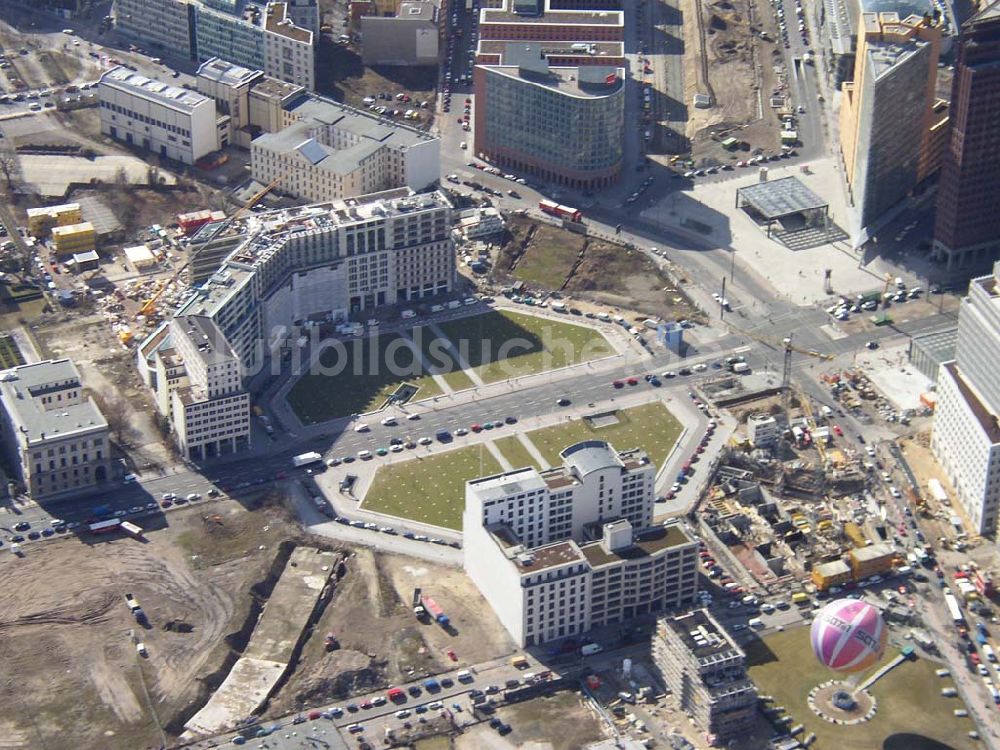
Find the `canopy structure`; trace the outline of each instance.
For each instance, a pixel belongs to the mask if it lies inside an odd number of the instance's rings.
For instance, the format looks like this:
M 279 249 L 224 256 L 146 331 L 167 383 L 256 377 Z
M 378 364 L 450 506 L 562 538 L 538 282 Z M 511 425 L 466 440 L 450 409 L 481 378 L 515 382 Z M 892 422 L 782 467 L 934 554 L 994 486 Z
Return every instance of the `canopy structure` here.
M 790 228 L 797 225 L 803 228 L 827 227 L 829 222 L 828 211 L 828 204 L 795 177 L 788 177 L 777 180 L 761 182 L 747 187 L 738 188 L 736 206 L 750 214 L 757 221 L 766 225 L 767 236 L 770 237 L 773 223 L 777 221 Z

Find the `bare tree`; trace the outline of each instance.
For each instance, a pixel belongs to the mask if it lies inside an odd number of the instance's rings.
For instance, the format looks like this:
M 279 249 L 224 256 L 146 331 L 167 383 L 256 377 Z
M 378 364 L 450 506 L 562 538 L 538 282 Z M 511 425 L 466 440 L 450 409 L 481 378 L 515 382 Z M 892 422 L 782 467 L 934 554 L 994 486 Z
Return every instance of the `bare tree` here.
M 20 189 L 22 183 L 19 158 L 13 149 L 4 144 L 0 148 L 0 173 L 3 177 L 5 187 L 8 193 L 12 194 L 16 192 Z
M 125 443 L 132 434 L 133 430 L 131 422 L 131 408 L 129 404 L 122 396 L 115 394 L 108 396 L 93 392 L 92 397 L 108 424 L 113 440 L 119 444 Z

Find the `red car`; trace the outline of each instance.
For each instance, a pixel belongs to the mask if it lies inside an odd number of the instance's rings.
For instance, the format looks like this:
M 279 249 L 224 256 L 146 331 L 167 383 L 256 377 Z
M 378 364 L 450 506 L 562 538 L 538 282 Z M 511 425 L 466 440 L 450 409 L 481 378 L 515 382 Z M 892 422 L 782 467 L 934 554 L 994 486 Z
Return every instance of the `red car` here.
M 633 386 L 637 386 L 638 382 L 637 378 L 631 377 L 627 379 L 627 381 L 628 385 Z
M 482 425 L 477 423 L 478 424 L 472 424 L 470 428 L 474 433 L 478 433 L 482 431 L 483 429 Z
M 453 661 L 457 661 L 457 655 L 453 649 L 449 648 L 446 652 L 449 658 Z
M 833 425 L 833 430 L 835 434 L 839 436 L 843 436 L 843 432 L 840 426 L 836 424 Z

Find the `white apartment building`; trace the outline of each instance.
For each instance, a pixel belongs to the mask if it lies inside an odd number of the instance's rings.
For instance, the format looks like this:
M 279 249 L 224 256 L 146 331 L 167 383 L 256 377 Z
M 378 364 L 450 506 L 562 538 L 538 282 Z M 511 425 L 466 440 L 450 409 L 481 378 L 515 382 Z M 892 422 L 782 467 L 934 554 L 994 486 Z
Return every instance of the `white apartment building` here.
M 204 460 L 247 449 L 251 442 L 249 394 L 243 390 L 243 379 L 239 360 L 213 321 L 205 316 L 185 315 L 173 318 L 165 329 L 151 362 L 156 375 L 150 381 L 158 411 L 169 419 L 175 440 L 182 455 L 193 460 Z
M 319 12 L 316 0 L 289 0 L 285 3 L 250 0 L 116 0 L 116 28 L 125 37 L 143 41 L 158 49 L 199 61 L 218 57 L 235 64 L 263 72 L 277 79 L 299 85 L 311 90 L 315 88 L 315 51 L 319 30 Z
M 756 721 L 757 689 L 746 673 L 746 654 L 707 609 L 699 609 L 680 615 L 660 618 L 652 643 L 654 665 L 664 683 L 678 699 L 683 710 L 691 715 L 698 728 L 715 737 L 719 745 L 752 731 Z
M 246 376 L 263 363 L 270 334 L 312 320 L 338 321 L 380 307 L 446 294 L 452 290 L 455 278 L 455 255 L 450 230 L 451 207 L 443 193 L 415 194 L 406 188 L 384 193 L 307 206 L 249 214 L 227 228 L 236 245 L 218 269 L 176 313 L 176 317 L 203 316 L 214 321 Z M 169 378 L 171 370 L 156 363 L 155 353 L 168 345 L 165 323 L 141 344 L 138 351 L 139 370 L 146 383 L 158 391 L 160 369 Z
M 102 134 L 145 149 L 162 157 L 191 165 L 205 155 L 219 148 L 217 120 L 214 102 L 200 93 L 145 77 L 122 67 L 116 67 L 101 75 L 98 88 Z
M 0 402 L 2 406 L 4 441 L 10 466 L 18 471 L 18 478 L 32 499 L 40 499 L 69 494 L 106 483 L 111 477 L 111 453 L 108 424 L 95 403 L 84 395 L 79 371 L 69 359 L 60 359 L 19 366 L 0 373 Z
M 996 534 L 1000 496 L 1000 366 L 1000 261 L 990 275 L 972 279 L 968 295 L 961 303 L 955 360 L 942 364 L 938 376 L 936 405 L 931 447 L 954 488 L 959 501 L 978 534 Z
M 772 446 L 779 441 L 781 434 L 780 426 L 774 416 L 763 414 L 749 416 L 747 423 L 748 440 L 754 447 L 765 448 Z
M 677 524 L 651 527 L 655 468 L 647 455 L 638 450 L 618 453 L 603 441 L 585 441 L 562 452 L 564 467 L 540 473 L 532 467 L 467 482 L 463 528 L 465 568 L 514 640 L 523 647 L 584 633 L 596 627 L 622 622 L 640 615 L 676 608 L 694 600 L 697 592 L 697 543 Z
M 279 191 L 310 201 L 321 201 L 376 192 L 406 186 L 418 191 L 433 185 L 440 177 L 440 140 L 414 128 L 314 95 L 301 97 L 286 104 L 283 111 L 287 126 L 277 132 L 265 133 L 251 143 L 251 174 L 262 185 L 280 178 Z

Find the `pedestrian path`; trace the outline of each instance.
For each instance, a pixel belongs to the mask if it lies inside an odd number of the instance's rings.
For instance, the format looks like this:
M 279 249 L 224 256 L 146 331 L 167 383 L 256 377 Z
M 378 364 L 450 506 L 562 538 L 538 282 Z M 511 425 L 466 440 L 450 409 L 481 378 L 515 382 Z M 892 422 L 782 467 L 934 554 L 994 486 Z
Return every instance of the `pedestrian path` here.
M 428 367 L 425 364 L 422 352 L 412 339 L 409 330 L 401 330 L 399 333 L 403 340 L 407 343 L 420 366 L 420 369 L 430 374 L 434 381 L 442 390 L 443 394 L 452 395 L 454 391 L 442 375 L 434 372 Z
M 510 462 L 500 451 L 492 440 L 488 440 L 483 443 L 488 450 L 500 464 L 504 472 L 512 471 L 514 467 Z
M 552 467 L 533 443 L 525 432 L 520 432 L 516 434 L 518 439 L 525 448 L 538 463 L 542 470 L 546 470 Z
M 449 352 L 454 356 L 455 360 L 468 377 L 479 387 L 486 385 L 479 375 L 471 366 L 451 340 L 436 323 L 430 322 L 428 325 L 434 333 L 440 340 L 447 341 L 449 346 Z

